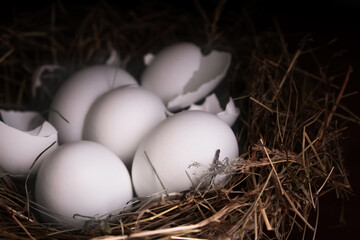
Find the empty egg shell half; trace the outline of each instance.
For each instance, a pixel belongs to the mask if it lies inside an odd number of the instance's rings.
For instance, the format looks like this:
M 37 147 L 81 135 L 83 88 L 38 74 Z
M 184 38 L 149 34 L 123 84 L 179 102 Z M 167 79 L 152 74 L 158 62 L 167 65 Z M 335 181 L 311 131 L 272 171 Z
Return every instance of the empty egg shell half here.
M 0 165 L 4 172 L 19 177 L 26 177 L 32 165 L 38 156 L 47 148 L 51 146 L 37 161 L 30 173 L 35 173 L 40 165 L 44 158 L 56 148 L 58 144 L 51 145 L 57 141 L 57 131 L 49 122 L 45 121 L 37 112 L 27 111 L 25 112 L 0 110 L 2 121 L 0 121 Z
M 159 96 L 167 106 L 170 111 L 176 111 L 185 108 L 207 96 L 219 84 L 226 74 L 231 62 L 231 56 L 229 53 L 214 50 L 209 54 L 205 56 L 202 54 L 200 48 L 194 44 L 185 42 L 172 45 L 159 52 L 156 56 L 149 55 L 145 56 L 145 61 L 148 65 L 141 77 L 141 85 Z
M 232 98 L 229 99 L 229 101 L 226 106 L 225 110 L 222 109 L 218 100 L 215 94 L 212 94 L 206 98 L 204 103 L 200 105 L 192 104 L 188 110 L 199 110 L 208 112 L 213 114 L 217 116 L 225 122 L 230 126 L 234 124 L 240 113 L 240 109 L 236 107 L 234 102 Z
M 128 73 L 124 70 L 117 67 L 104 65 L 95 65 L 79 71 L 70 77 L 60 88 L 54 97 L 49 115 L 49 122 L 52 123 L 59 133 L 59 143 L 78 141 L 82 139 L 83 127 L 86 115 L 91 106 L 99 96 L 110 90 L 121 86 L 132 85 L 138 85 L 135 79 Z

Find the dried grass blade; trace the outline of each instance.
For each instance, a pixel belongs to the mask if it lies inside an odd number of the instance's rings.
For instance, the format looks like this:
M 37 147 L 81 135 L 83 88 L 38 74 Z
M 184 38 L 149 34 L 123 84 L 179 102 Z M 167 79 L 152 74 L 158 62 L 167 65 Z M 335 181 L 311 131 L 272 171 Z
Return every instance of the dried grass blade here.
M 232 234 L 236 232 L 239 228 L 242 224 L 243 226 L 243 228 L 247 225 L 245 224 L 248 220 L 250 218 L 248 218 L 254 210 L 254 209 L 264 192 L 273 174 L 273 169 L 272 169 L 269 174 L 261 190 L 256 199 L 251 205 L 251 206 L 243 216 L 229 231 L 230 234 Z
M 306 225 L 307 226 L 313 231 L 314 231 L 314 226 L 313 228 L 304 217 L 298 210 L 286 192 L 284 190 L 284 195 L 289 203 L 292 209 L 302 220 Z
M 329 125 L 336 110 L 341 100 L 347 85 L 350 77 L 350 75 L 353 71 L 352 67 L 350 66 L 349 66 L 345 79 L 343 83 L 340 91 L 330 113 L 329 114 L 324 126 L 323 127 L 320 132 L 319 137 L 318 137 L 320 141 L 319 142 L 322 140 L 325 131 Z
M 197 229 L 203 227 L 212 222 L 216 222 L 225 214 L 237 208 L 237 207 L 236 203 L 231 206 L 226 206 L 212 216 L 202 221 L 197 224 L 181 226 L 170 228 L 161 229 L 155 230 L 143 231 L 138 233 L 134 233 L 129 235 L 129 238 L 134 238 L 143 237 L 160 234 L 167 234 L 175 232 L 180 232 Z
M 265 105 L 259 101 L 253 98 L 254 97 L 249 97 L 250 99 L 264 108 L 270 112 L 273 113 L 276 111 L 274 110 L 273 110 Z
M 270 162 L 273 172 L 274 171 L 276 179 L 279 185 L 279 187 L 281 191 L 282 194 L 284 194 L 284 191 L 280 180 L 276 170 L 272 161 L 266 148 L 265 148 L 263 139 L 260 139 L 260 141 L 262 145 L 263 149 L 265 152 L 269 162 Z
M 331 171 L 329 173 L 324 182 L 316 193 L 316 196 L 318 196 L 321 191 L 322 190 L 326 183 L 329 179 L 335 167 L 332 167 Z
M 12 48 L 8 50 L 4 55 L 0 57 L 0 63 L 1 63 L 6 60 L 6 58 L 10 56 L 15 50 L 16 49 Z
M 15 215 L 12 215 L 12 217 L 16 222 L 24 231 L 29 237 L 30 239 L 35 240 L 36 240 L 25 227 L 16 217 Z
M 301 50 L 297 50 L 297 51 L 294 56 L 286 72 L 281 81 L 272 99 L 271 98 L 271 102 L 274 102 L 278 95 L 280 91 L 283 86 L 284 83 L 292 69 L 296 61 L 300 55 L 301 54 Z
M 195 238 L 187 237 L 183 237 L 171 236 L 171 239 L 182 240 L 205 240 L 207 239 L 199 238 Z
M 312 151 L 313 151 L 316 158 L 320 166 L 322 171 L 325 172 L 326 170 L 326 169 L 319 156 L 315 147 L 315 144 L 318 140 L 318 138 L 314 139 L 316 140 L 311 141 L 311 140 L 307 133 L 305 131 L 305 137 L 309 144 L 307 147 L 311 147 Z

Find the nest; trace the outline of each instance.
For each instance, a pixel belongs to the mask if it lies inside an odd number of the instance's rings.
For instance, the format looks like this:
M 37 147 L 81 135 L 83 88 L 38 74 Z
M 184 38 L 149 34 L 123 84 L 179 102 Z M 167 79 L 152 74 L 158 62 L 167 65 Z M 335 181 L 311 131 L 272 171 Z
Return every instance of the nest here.
M 57 84 L 78 68 L 89 64 L 104 63 L 114 49 L 121 54 L 121 66 L 138 78 L 144 67 L 142 60 L 143 55 L 150 51 L 154 52 L 166 45 L 180 41 L 196 42 L 206 52 L 214 48 L 229 51 L 233 57 L 233 62 L 226 78 L 216 91 L 221 101 L 225 101 L 231 95 L 241 110 L 241 116 L 233 128 L 238 138 L 242 155 L 231 164 L 219 163 L 230 177 L 224 185 L 216 187 L 210 184 L 179 193 L 169 193 L 159 197 L 132 200 L 133 206 L 132 211 L 109 216 L 105 219 L 89 219 L 83 229 L 66 229 L 54 224 L 50 225 L 38 222 L 26 182 L 17 180 L 1 173 L 0 182 L 0 237 L 10 239 L 201 239 L 287 239 L 295 230 L 315 237 L 318 221 L 319 198 L 330 191 L 336 191 L 339 197 L 345 197 L 350 188 L 342 161 L 340 138 L 343 134 L 351 113 L 339 114 L 341 99 L 352 94 L 345 91 L 352 69 L 347 66 L 331 76 L 317 65 L 316 52 L 319 46 L 313 47 L 309 36 L 287 37 L 296 44 L 286 45 L 286 38 L 275 21 L 271 31 L 258 31 L 246 11 L 240 13 L 230 11 L 223 0 L 206 8 L 196 0 L 191 8 L 168 5 L 161 2 L 151 5 L 144 4 L 134 9 L 119 9 L 104 2 L 94 6 L 63 6 L 60 1 L 33 14 L 21 12 L 10 25 L 1 26 L 0 69 L 1 84 L 0 93 L 1 108 L 31 109 L 40 110 L 46 115 L 52 95 L 52 89 L 35 99 L 30 91 L 34 72 L 42 64 L 59 64 L 65 67 L 66 71 L 48 78 Z

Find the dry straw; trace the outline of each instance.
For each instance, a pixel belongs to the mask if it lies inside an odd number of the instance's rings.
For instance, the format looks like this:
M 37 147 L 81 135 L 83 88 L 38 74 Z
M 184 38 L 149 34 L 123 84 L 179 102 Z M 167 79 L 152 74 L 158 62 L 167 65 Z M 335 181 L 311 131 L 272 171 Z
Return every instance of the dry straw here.
M 143 68 L 141 57 L 149 51 L 155 51 L 168 44 L 179 41 L 190 41 L 203 46 L 204 53 L 214 48 L 230 51 L 233 56 L 233 63 L 226 79 L 216 91 L 222 101 L 231 95 L 241 109 L 241 118 L 234 126 L 243 154 L 229 165 L 224 161 L 217 164 L 231 177 L 222 187 L 215 187 L 209 182 L 186 192 L 165 194 L 161 196 L 143 199 L 133 199 L 133 206 L 130 212 L 115 214 L 103 220 L 90 219 L 83 229 L 64 229 L 59 226 L 39 223 L 33 202 L 27 196 L 23 182 L 1 173 L 0 180 L 0 238 L 13 239 L 137 239 L 289 239 L 295 228 L 310 238 L 315 238 L 319 215 L 319 198 L 330 191 L 336 191 L 339 197 L 345 197 L 350 188 L 342 162 L 340 139 L 346 128 L 346 121 L 360 122 L 358 118 L 343 110 L 341 99 L 353 95 L 345 90 L 352 71 L 351 67 L 331 77 L 317 65 L 316 48 L 312 48 L 306 36 L 296 36 L 299 45 L 295 50 L 288 47 L 278 24 L 274 21 L 274 31 L 258 31 L 246 12 L 240 13 L 229 10 L 224 0 L 211 8 L 204 8 L 197 0 L 190 9 L 167 5 L 143 5 L 131 10 L 118 9 L 103 2 L 94 7 L 63 6 L 59 0 L 49 7 L 31 14 L 21 11 L 10 24 L 0 26 L 0 79 L 0 108 L 39 109 L 46 115 L 47 102 L 51 96 L 51 89 L 35 104 L 29 104 L 32 98 L 31 94 L 32 76 L 36 68 L 43 64 L 59 64 L 67 68 L 61 79 L 76 69 L 85 65 L 104 62 L 108 57 L 111 49 L 116 49 L 122 57 L 121 65 L 138 78 Z M 334 83 L 341 79 L 342 85 L 338 86 Z

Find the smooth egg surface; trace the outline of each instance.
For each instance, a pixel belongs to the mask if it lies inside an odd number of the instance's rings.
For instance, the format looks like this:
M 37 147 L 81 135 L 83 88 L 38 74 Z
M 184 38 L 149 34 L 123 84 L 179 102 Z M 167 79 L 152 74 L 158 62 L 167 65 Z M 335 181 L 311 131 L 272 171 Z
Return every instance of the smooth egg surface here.
M 133 85 L 137 85 L 136 80 L 128 73 L 124 70 L 117 67 L 104 65 L 97 65 L 82 69 L 70 77 L 60 88 L 53 99 L 49 115 L 49 122 L 53 124 L 58 131 L 59 137 L 59 142 L 62 143 L 82 140 L 82 135 L 84 122 L 87 112 L 96 99 L 104 93 L 120 86 Z
M 80 141 L 66 144 L 59 147 L 44 161 L 39 170 L 35 186 L 35 192 L 36 202 L 42 207 L 42 211 L 48 216 L 43 218 L 46 221 L 57 221 L 67 225 L 81 227 L 85 220 L 89 220 L 92 217 L 100 218 L 105 217 L 110 213 L 116 213 L 120 212 L 128 201 L 132 199 L 132 187 L 129 173 L 123 162 L 113 153 L 102 145 L 88 141 Z M 82 215 L 77 217 L 72 217 L 76 214 Z
M 193 110 L 195 111 L 186 111 L 176 114 L 160 123 L 155 129 L 151 131 L 141 143 L 135 155 L 132 167 L 132 175 L 133 185 L 136 193 L 139 197 L 143 197 L 166 190 L 170 192 L 177 192 L 189 189 L 200 180 L 202 174 L 207 172 L 214 160 L 217 150 L 220 150 L 219 161 L 227 158 L 231 160 L 237 157 L 239 153 L 237 140 L 232 130 L 226 123 L 216 116 L 207 112 Z
M 130 166 L 136 150 L 140 142 L 146 134 L 152 130 L 156 125 L 166 118 L 165 111 L 166 109 L 160 98 L 151 92 L 141 87 L 122 87 L 113 90 L 105 94 L 98 99 L 89 110 L 85 121 L 83 137 L 85 140 L 89 140 L 97 142 L 107 147 L 120 157 L 124 161 L 126 165 Z

